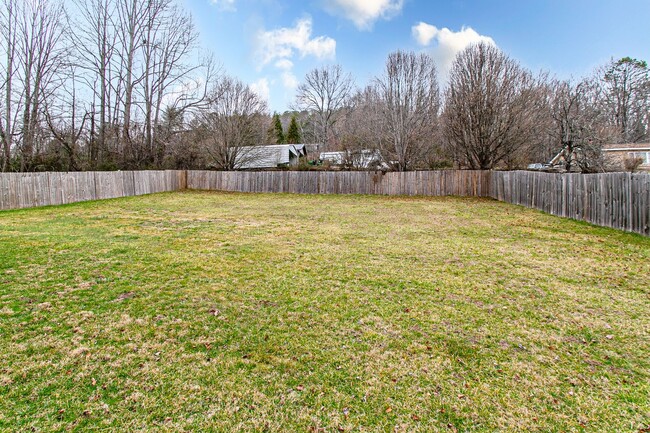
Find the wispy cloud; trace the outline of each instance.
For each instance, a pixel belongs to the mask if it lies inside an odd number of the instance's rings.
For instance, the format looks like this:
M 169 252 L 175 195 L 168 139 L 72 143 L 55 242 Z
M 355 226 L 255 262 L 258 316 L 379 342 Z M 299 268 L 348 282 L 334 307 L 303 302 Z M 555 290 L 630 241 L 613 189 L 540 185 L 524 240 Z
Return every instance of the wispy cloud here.
M 280 71 L 283 86 L 292 92 L 299 84 L 293 70 L 295 57 L 303 58 L 309 56 L 322 60 L 331 60 L 335 58 L 336 52 L 336 40 L 326 36 L 312 36 L 312 19 L 308 17 L 297 21 L 294 27 L 288 27 L 258 32 L 256 39 L 256 55 L 259 70 L 270 64 Z
M 270 99 L 270 89 L 269 82 L 267 78 L 262 78 L 250 84 L 249 88 L 259 96 L 259 97 L 268 102 Z
M 260 31 L 257 36 L 257 55 L 262 67 L 270 63 L 279 59 L 290 59 L 296 54 L 302 57 L 313 56 L 319 59 L 334 59 L 336 50 L 336 41 L 330 37 L 324 36 L 320 36 L 312 37 L 312 22 L 311 18 L 304 18 L 297 21 L 295 27 L 282 28 L 266 31 Z
M 273 65 L 278 69 L 282 71 L 281 76 L 284 87 L 289 90 L 293 90 L 298 87 L 299 83 L 297 78 L 293 72 L 293 62 L 287 59 L 280 59 Z
M 226 12 L 235 12 L 236 10 L 236 0 L 210 0 L 211 4 L 215 5 L 219 10 Z
M 412 36 L 421 46 L 430 47 L 430 51 L 437 64 L 441 79 L 445 81 L 456 55 L 470 45 L 475 43 L 484 42 L 490 44 L 497 45 L 491 37 L 480 34 L 470 27 L 462 27 L 460 31 L 455 32 L 447 28 L 440 29 L 433 25 L 428 24 L 424 22 L 420 22 L 412 27 Z
M 383 19 L 387 20 L 392 18 L 400 13 L 404 4 L 404 0 L 324 0 L 325 9 L 331 14 L 341 16 L 353 22 L 358 29 L 363 30 L 370 30 L 378 19 Z

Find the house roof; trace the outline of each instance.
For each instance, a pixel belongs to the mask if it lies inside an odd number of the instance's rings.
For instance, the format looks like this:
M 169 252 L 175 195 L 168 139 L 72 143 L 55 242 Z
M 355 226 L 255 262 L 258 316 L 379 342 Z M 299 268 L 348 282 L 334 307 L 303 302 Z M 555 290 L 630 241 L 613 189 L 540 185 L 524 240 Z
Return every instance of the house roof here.
M 305 144 L 285 144 L 283 145 L 270 145 L 250 146 L 240 147 L 236 149 L 237 155 L 235 156 L 236 164 L 236 168 L 241 169 L 275 168 L 281 165 L 289 164 L 292 158 L 302 157 L 306 155 Z

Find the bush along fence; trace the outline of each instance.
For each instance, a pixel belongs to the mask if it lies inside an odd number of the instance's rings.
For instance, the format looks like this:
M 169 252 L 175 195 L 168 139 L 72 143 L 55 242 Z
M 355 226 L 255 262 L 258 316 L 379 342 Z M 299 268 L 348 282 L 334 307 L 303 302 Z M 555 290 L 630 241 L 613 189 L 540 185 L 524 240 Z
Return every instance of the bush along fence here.
M 231 172 L 180 170 L 171 171 L 80 172 L 76 173 L 0 173 L 0 210 L 70 203 L 80 201 L 130 196 L 158 192 L 190 189 L 247 192 L 273 192 L 323 194 L 360 194 L 491 197 L 501 201 L 538 209 L 557 216 L 567 217 L 650 236 L 650 175 L 625 173 L 583 174 L 554 174 L 524 171 L 501 172 L 452 170 L 408 172 L 313 172 L 305 171 Z

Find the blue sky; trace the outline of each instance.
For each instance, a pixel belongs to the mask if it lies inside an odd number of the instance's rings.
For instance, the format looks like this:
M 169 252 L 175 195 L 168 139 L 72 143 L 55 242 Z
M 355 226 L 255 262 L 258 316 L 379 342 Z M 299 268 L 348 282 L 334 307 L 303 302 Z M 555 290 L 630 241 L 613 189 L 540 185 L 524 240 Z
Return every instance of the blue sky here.
M 398 49 L 430 52 L 436 60 L 443 76 L 455 53 L 471 42 L 482 40 L 491 41 L 531 70 L 548 70 L 562 78 L 583 76 L 610 59 L 627 56 L 650 61 L 650 0 L 546 0 L 490 1 L 468 0 L 435 1 L 430 0 L 184 0 L 185 6 L 192 13 L 199 32 L 201 47 L 214 53 L 227 72 L 254 86 L 258 92 L 268 98 L 270 110 L 283 112 L 293 102 L 296 86 L 308 71 L 324 64 L 337 63 L 353 75 L 358 85 L 363 85 L 380 73 L 388 53 Z

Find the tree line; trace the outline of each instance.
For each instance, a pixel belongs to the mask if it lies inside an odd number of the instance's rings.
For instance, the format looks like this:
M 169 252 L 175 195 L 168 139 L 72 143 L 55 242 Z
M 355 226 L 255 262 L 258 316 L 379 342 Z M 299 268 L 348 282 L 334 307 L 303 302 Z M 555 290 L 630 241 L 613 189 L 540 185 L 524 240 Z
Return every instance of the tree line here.
M 444 89 L 438 84 L 436 64 L 427 53 L 396 52 L 389 55 L 383 72 L 362 89 L 356 89 L 351 76 L 343 74 L 339 65 L 312 70 L 298 89 L 297 105 L 306 115 L 306 122 L 313 125 L 312 136 L 316 142 L 352 153 L 361 149 L 378 149 L 394 170 L 405 170 L 450 167 L 475 169 L 520 168 L 534 162 L 547 162 L 557 155 L 564 169 L 594 172 L 608 169 L 602 150 L 605 144 L 650 142 L 650 72 L 646 62 L 627 57 L 609 62 L 581 79 L 559 80 L 547 72 L 533 73 L 492 44 L 480 43 L 468 47 L 456 56 Z
M 646 62 L 628 57 L 608 62 L 581 79 L 559 80 L 547 72 L 533 73 L 495 46 L 483 43 L 471 45 L 456 56 L 445 85 L 440 85 L 436 63 L 429 54 L 399 51 L 389 54 L 382 72 L 361 88 L 339 64 L 313 68 L 298 87 L 290 112 L 269 114 L 267 103 L 244 82 L 225 73 L 211 55 L 201 52 L 192 18 L 173 0 L 73 0 L 65 4 L 56 0 L 2 0 L 0 15 L 0 167 L 2 171 L 153 169 L 237 169 L 238 153 L 251 145 L 285 143 L 318 143 L 319 150 L 370 151 L 380 154 L 386 166 L 397 171 L 449 167 L 481 169 L 522 167 L 531 162 L 544 162 L 561 153 L 566 170 L 597 171 L 606 169 L 601 147 L 608 143 L 636 143 L 650 140 L 650 72 Z

